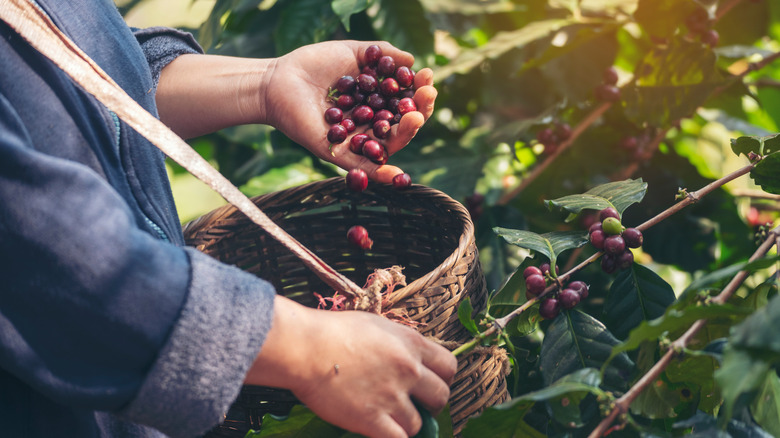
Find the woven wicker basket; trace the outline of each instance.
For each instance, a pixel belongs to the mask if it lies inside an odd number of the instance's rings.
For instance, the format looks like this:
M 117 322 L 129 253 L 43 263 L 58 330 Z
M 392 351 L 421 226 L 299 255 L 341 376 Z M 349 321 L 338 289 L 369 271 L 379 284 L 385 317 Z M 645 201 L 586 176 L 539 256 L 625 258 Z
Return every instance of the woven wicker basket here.
M 405 310 L 410 319 L 418 323 L 417 330 L 442 342 L 463 342 L 471 337 L 458 320 L 457 308 L 468 296 L 476 312 L 485 308 L 487 297 L 486 285 L 478 258 L 472 223 L 466 209 L 441 191 L 418 185 L 400 192 L 389 185 L 370 183 L 367 189 L 359 193 L 347 189 L 342 178 L 337 177 L 253 198 L 253 202 L 272 220 L 333 268 L 360 286 L 374 270 L 401 265 L 408 285 L 394 291 L 390 300 L 394 308 Z M 305 305 L 313 307 L 319 303 L 313 293 L 332 295 L 333 291 L 285 247 L 231 206 L 224 206 L 191 222 L 183 228 L 187 244 L 226 263 L 234 265 L 271 282 L 278 292 Z M 248 429 L 258 428 L 264 413 L 284 413 L 297 402 L 290 392 L 270 388 L 245 386 L 222 424 L 208 435 L 214 437 L 243 437 Z M 506 391 L 503 372 L 488 372 L 484 366 L 471 366 L 480 359 L 472 359 L 465 368 L 461 359 L 453 388 L 453 397 L 468 401 L 450 405 L 453 418 L 466 418 L 480 409 L 479 403 L 491 403 L 502 398 Z M 351 247 L 346 238 L 347 230 L 354 225 L 365 225 L 375 244 L 367 251 Z M 491 391 L 500 393 L 498 398 L 484 396 Z

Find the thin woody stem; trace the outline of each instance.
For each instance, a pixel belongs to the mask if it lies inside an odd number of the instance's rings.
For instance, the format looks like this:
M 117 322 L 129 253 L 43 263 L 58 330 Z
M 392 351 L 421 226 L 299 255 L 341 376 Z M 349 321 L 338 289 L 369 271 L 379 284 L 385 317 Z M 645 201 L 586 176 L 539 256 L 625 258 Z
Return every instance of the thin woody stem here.
M 613 409 L 590 434 L 588 438 L 597 438 L 602 436 L 612 423 L 619 415 L 627 412 L 630 405 L 646 388 L 659 378 L 661 374 L 668 366 L 677 354 L 685 348 L 693 338 L 706 324 L 707 319 L 700 319 L 695 322 L 681 337 L 674 341 L 659 361 L 646 373 L 622 396 L 616 401 Z M 738 272 L 720 293 L 711 300 L 716 304 L 724 304 L 737 290 L 749 275 L 748 271 L 744 270 Z M 748 260 L 753 261 L 766 255 L 772 246 L 776 245 L 780 235 L 780 226 L 770 231 L 767 238 Z

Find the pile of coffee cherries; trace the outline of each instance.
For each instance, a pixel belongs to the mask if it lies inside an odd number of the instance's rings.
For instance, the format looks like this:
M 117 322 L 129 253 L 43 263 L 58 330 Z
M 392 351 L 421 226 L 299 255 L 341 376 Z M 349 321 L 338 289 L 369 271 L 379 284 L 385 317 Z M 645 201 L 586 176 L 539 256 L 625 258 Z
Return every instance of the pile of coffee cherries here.
M 541 300 L 539 311 L 541 317 L 547 319 L 554 319 L 560 312 L 561 308 L 572 309 L 588 296 L 589 292 L 589 288 L 587 284 L 581 281 L 573 281 L 560 289 L 552 296 L 546 297 Z M 526 286 L 526 298 L 530 300 L 539 296 L 543 293 L 547 286 L 548 280 L 554 281 L 550 271 L 550 263 L 544 263 L 538 267 L 534 266 L 530 266 L 524 269 L 523 274 Z M 556 275 L 558 272 L 558 267 L 556 266 Z
M 634 263 L 634 255 L 629 248 L 640 248 L 643 243 L 643 235 L 641 231 L 635 228 L 625 228 L 620 221 L 620 215 L 614 207 L 609 207 L 599 211 L 599 220 L 589 228 L 589 242 L 597 249 L 604 252 L 601 261 L 601 267 L 604 272 L 610 274 L 619 269 L 627 269 Z

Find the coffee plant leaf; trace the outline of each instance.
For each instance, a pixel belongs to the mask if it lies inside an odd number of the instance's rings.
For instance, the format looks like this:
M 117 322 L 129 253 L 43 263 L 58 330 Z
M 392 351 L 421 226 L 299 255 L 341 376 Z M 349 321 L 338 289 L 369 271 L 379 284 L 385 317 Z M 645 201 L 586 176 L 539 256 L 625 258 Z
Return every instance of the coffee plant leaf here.
M 370 0 L 333 0 L 331 3 L 332 10 L 340 19 L 342 24 L 348 33 L 350 30 L 350 19 L 352 15 L 364 11 L 369 6 Z
M 582 194 L 574 195 L 569 195 L 555 199 L 545 201 L 548 207 L 552 209 L 554 207 L 568 211 L 571 213 L 576 214 L 586 209 L 599 210 L 610 207 L 614 207 L 621 215 L 627 208 L 633 204 L 641 202 L 647 191 L 648 185 L 641 179 L 628 180 L 612 182 L 597 186 L 589 190 Z
M 434 72 L 434 82 L 440 82 L 449 77 L 456 74 L 466 74 L 479 67 L 483 62 L 497 59 L 513 50 L 522 48 L 531 43 L 550 36 L 565 26 L 573 24 L 577 21 L 571 19 L 547 19 L 533 22 L 513 31 L 503 31 L 499 32 L 484 44 L 472 49 L 463 50 L 446 65 L 438 67 Z
M 769 374 L 772 367 L 772 361 L 756 357 L 746 350 L 727 347 L 724 353 L 722 363 L 714 375 L 715 380 L 718 384 L 723 400 L 723 404 L 720 414 L 720 423 L 730 420 L 734 413 L 749 406 L 755 399 L 761 386 Z
M 633 15 L 636 22 L 642 26 L 646 32 L 653 36 L 663 37 L 670 36 L 686 20 L 684 19 L 700 7 L 694 0 L 640 0 Z
M 353 434 L 330 424 L 320 418 L 313 412 L 302 405 L 295 405 L 287 416 L 278 416 L 266 413 L 263 417 L 261 429 L 257 431 L 251 430 L 245 435 L 245 438 L 279 438 L 302 437 L 343 438 L 356 438 L 358 435 Z
M 700 319 L 723 318 L 729 318 L 734 319 L 741 318 L 751 313 L 750 309 L 742 307 L 737 307 L 730 305 L 712 305 L 687 307 L 681 310 L 671 307 L 661 316 L 653 320 L 641 322 L 637 327 L 631 330 L 626 340 L 615 347 L 612 352 L 613 356 L 637 349 L 644 341 L 656 341 L 667 333 L 676 332 L 687 328 L 696 321 Z
M 563 424 L 570 424 L 572 420 L 579 420 L 579 404 L 589 393 L 598 396 L 604 396 L 605 392 L 600 388 L 601 376 L 597 369 L 591 368 L 584 368 L 564 376 L 543 389 L 518 396 L 502 404 L 488 408 L 478 417 L 468 422 L 463 434 L 463 438 L 488 436 L 497 438 L 506 437 L 544 437 L 545 435 L 528 425 L 523 418 L 533 405 L 538 402 L 545 402 L 556 407 L 552 409 L 556 419 Z
M 731 279 L 740 271 L 744 270 L 750 273 L 770 267 L 779 261 L 780 257 L 776 256 L 771 256 L 751 261 L 746 261 L 738 263 L 713 271 L 695 279 L 684 289 L 678 298 L 678 302 L 686 303 L 690 297 L 702 291 L 719 290 L 723 282 Z
M 479 333 L 479 329 L 476 323 L 473 318 L 474 310 L 469 297 L 465 298 L 458 307 L 458 316 L 459 320 L 464 327 L 473 335 L 477 335 Z
M 634 364 L 625 353 L 617 354 L 610 363 L 605 363 L 612 355 L 613 348 L 620 343 L 601 322 L 586 313 L 576 310 L 564 310 L 554 319 L 546 330 L 540 353 L 540 368 L 545 384 L 550 384 L 566 375 L 585 368 L 600 368 L 604 365 L 603 376 L 603 388 L 614 391 L 622 391 L 626 389 L 627 381 L 631 378 L 634 371 Z
M 676 298 L 673 289 L 666 281 L 653 271 L 639 264 L 634 263 L 631 268 L 622 271 L 617 275 L 608 292 L 604 306 L 604 316 L 602 321 L 618 339 L 625 339 L 631 330 L 644 321 L 648 321 L 662 316 L 669 305 L 674 302 Z
M 750 173 L 750 176 L 756 184 L 760 186 L 766 192 L 774 194 L 780 194 L 780 151 L 766 156 L 758 163 L 756 165 Z
M 330 5 L 320 0 L 294 0 L 285 6 L 279 17 L 279 21 L 274 32 L 274 43 L 278 54 L 285 54 L 305 45 L 328 40 L 341 24 L 339 17 L 335 15 Z
M 494 232 L 499 236 L 503 238 L 507 243 L 534 251 L 546 256 L 550 262 L 551 266 L 555 266 L 558 255 L 567 250 L 581 247 L 588 243 L 587 233 L 578 231 L 558 231 L 540 234 L 524 230 L 516 230 L 499 227 L 495 227 Z
M 750 406 L 750 411 L 755 420 L 765 430 L 776 437 L 780 435 L 780 379 L 776 373 L 769 373 L 752 404 Z
M 737 155 L 741 154 L 748 157 L 751 152 L 760 155 L 769 155 L 774 153 L 780 151 L 780 134 L 773 134 L 775 135 L 761 136 L 743 136 L 731 140 L 731 147 L 733 152 Z
M 431 64 L 434 51 L 434 44 L 433 27 L 424 9 L 419 0 L 398 1 L 394 0 L 374 0 L 373 4 L 365 11 L 371 20 L 372 27 L 379 39 L 388 41 L 400 49 L 408 51 L 414 54 L 418 64 L 423 65 Z
M 685 420 L 677 422 L 673 424 L 673 429 L 693 429 L 692 433 L 684 435 L 693 438 L 772 438 L 769 434 L 758 425 L 732 419 L 723 428 L 719 425 L 717 419 L 710 415 L 703 412 L 697 412 L 696 414 Z

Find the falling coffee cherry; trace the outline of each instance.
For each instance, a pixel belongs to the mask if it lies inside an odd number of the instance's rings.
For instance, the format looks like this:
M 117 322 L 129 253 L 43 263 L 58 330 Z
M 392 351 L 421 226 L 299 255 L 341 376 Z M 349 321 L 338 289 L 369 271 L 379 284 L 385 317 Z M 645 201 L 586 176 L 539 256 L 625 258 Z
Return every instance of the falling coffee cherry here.
M 349 171 L 346 176 L 346 184 L 352 191 L 360 192 L 366 189 L 368 184 L 368 178 L 366 173 L 363 169 L 354 168 Z
M 412 181 L 410 175 L 405 173 L 403 173 L 394 176 L 392 180 L 392 184 L 395 189 L 400 190 L 404 190 L 408 189 L 411 185 Z
M 357 225 L 350 228 L 347 233 L 347 237 L 349 242 L 353 245 L 358 247 L 362 249 L 369 249 L 373 246 L 373 241 L 369 237 L 368 231 L 363 226 Z

